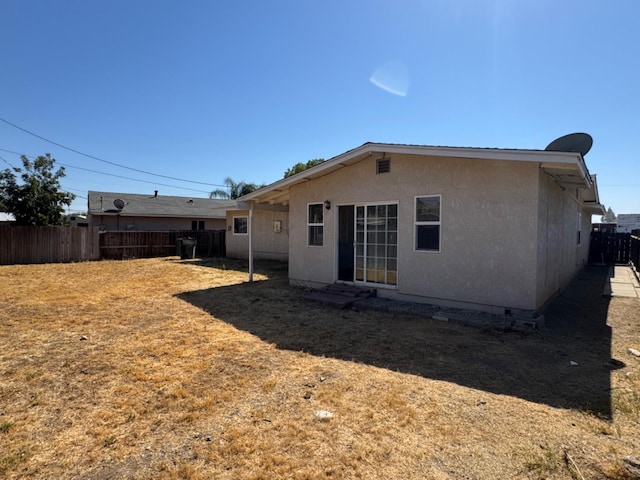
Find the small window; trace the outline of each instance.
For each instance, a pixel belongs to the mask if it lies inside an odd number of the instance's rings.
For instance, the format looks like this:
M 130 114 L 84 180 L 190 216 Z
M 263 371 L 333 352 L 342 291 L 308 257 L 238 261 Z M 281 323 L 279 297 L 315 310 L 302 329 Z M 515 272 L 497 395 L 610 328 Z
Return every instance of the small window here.
M 238 217 L 233 217 L 233 235 L 248 235 L 248 216 L 240 216 Z
M 196 220 L 194 220 L 192 221 L 191 230 L 195 231 L 196 230 L 205 230 L 205 222 L 201 220 L 200 221 Z
M 415 206 L 415 249 L 419 251 L 429 251 L 440 252 L 440 246 L 441 207 L 441 196 L 430 196 L 416 197 Z
M 385 173 L 389 173 L 390 171 L 390 158 L 382 158 L 377 160 L 376 165 L 376 173 L 378 174 Z
M 308 204 L 308 246 L 323 246 L 323 206 L 322 202 L 317 204 Z

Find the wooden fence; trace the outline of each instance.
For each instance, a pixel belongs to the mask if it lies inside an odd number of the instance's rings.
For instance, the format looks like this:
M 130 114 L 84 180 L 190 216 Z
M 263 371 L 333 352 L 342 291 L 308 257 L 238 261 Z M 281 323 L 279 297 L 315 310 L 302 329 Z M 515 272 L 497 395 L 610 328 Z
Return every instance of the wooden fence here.
M 156 232 L 136 231 L 127 231 L 99 232 L 98 228 L 76 227 L 33 227 L 1 226 L 0 231 L 0 265 L 48 263 L 62 263 L 104 259 L 123 259 L 173 256 L 178 254 L 177 245 L 179 238 L 191 238 L 196 240 L 196 257 L 224 257 L 226 253 L 225 230 L 185 231 L 160 231 Z
M 172 256 L 178 254 L 177 245 L 179 238 L 191 238 L 196 240 L 196 257 L 224 257 L 226 253 L 225 236 L 225 230 L 205 230 L 203 231 L 109 231 L 100 233 L 100 257 L 104 259 L 120 259 L 143 258 L 166 256 Z
M 637 276 L 640 276 L 640 235 L 631 235 L 630 244 L 630 256 L 629 260 L 632 267 Z
M 0 230 L 0 265 L 17 264 L 52 263 L 62 263 L 95 260 L 100 259 L 99 242 L 99 233 L 98 228 L 75 227 L 54 227 L 2 226 Z
M 632 235 L 628 233 L 591 232 L 589 258 L 590 263 L 607 264 L 628 264 L 630 260 L 632 240 Z

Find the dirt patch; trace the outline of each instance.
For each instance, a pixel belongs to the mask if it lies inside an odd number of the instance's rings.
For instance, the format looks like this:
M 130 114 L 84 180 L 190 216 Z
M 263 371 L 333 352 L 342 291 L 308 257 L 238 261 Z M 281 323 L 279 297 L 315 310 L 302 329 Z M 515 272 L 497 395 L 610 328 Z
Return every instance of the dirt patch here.
M 122 262 L 0 267 L 0 349 L 0 474 L 8 478 L 471 478 L 625 478 L 621 458 L 640 451 L 638 418 L 640 414 L 640 360 L 628 352 L 629 347 L 639 349 L 640 305 L 637 299 L 607 298 L 601 296 L 606 270 L 586 269 L 546 312 L 546 330 L 531 333 L 479 330 L 403 314 L 338 310 L 301 300 L 305 291 L 288 288 L 284 265 L 273 263 L 259 265 L 256 282 L 248 285 L 243 263 L 218 260 L 207 262 L 156 259 Z M 333 418 L 319 419 L 318 411 L 331 411 Z

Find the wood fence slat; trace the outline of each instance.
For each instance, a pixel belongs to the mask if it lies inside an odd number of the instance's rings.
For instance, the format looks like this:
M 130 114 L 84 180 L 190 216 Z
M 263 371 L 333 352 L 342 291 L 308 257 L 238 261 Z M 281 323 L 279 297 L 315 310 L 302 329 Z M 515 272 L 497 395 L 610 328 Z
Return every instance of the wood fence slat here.
M 120 231 L 100 232 L 98 228 L 76 227 L 36 227 L 0 226 L 0 265 L 42 263 L 62 263 L 88 260 L 142 258 L 166 256 L 173 256 L 177 254 L 177 238 L 196 238 L 196 255 L 202 257 L 224 257 L 226 253 L 224 230 L 192 231 L 156 231 L 152 232 L 136 231 Z
M 628 264 L 630 260 L 631 246 L 631 234 L 627 233 L 591 232 L 590 241 L 589 261 L 592 263 L 598 263 L 611 264 L 615 263 L 622 264 Z
M 196 239 L 196 255 L 202 257 L 222 257 L 226 255 L 225 236 L 225 230 L 208 230 L 204 231 L 109 231 L 99 233 L 101 258 L 110 259 L 146 258 L 152 257 L 171 256 L 177 255 L 177 239 L 189 237 Z
M 55 263 L 79 261 L 96 260 L 100 258 L 97 228 L 77 227 L 53 227 L 3 226 L 0 230 L 0 265 L 15 264 L 48 263 Z

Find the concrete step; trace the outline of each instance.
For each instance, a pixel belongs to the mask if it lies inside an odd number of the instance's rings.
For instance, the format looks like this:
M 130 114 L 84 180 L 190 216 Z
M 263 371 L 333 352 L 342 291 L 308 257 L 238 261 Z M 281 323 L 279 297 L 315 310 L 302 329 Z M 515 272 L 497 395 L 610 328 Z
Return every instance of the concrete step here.
M 357 287 L 352 285 L 340 284 L 331 284 L 324 287 L 321 291 L 326 293 L 334 295 L 339 295 L 356 298 L 366 298 L 376 296 L 376 289 Z

